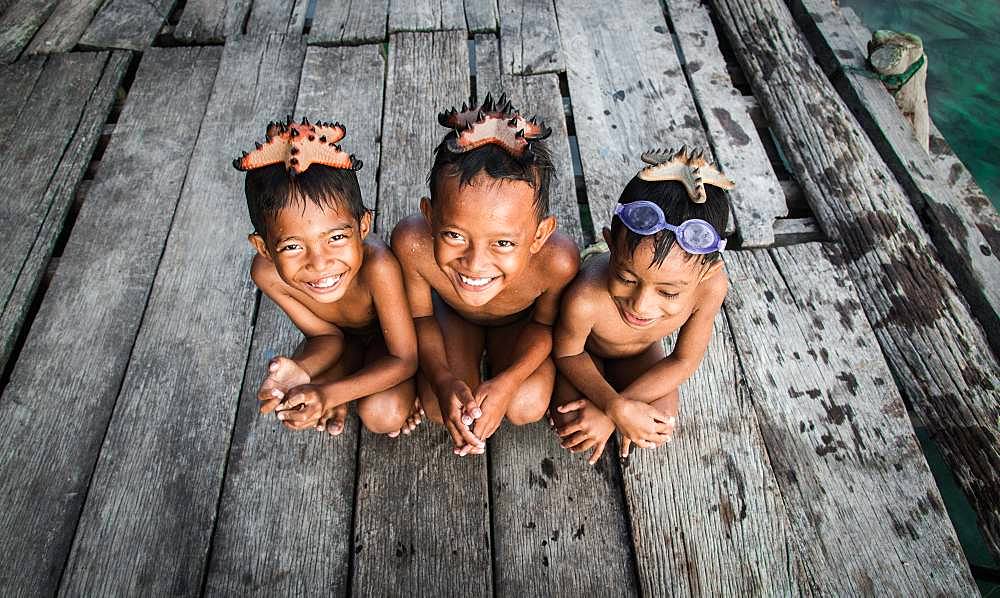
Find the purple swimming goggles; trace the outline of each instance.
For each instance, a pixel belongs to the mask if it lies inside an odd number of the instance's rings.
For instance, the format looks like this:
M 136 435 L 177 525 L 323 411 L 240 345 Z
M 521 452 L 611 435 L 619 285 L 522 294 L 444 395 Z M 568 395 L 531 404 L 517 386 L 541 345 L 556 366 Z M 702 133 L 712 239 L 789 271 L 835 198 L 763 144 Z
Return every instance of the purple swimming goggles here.
M 662 209 L 655 203 L 644 200 L 616 205 L 614 212 L 628 229 L 639 235 L 648 236 L 666 230 L 673 232 L 679 245 L 688 253 L 701 255 L 723 250 L 727 241 L 722 239 L 718 232 L 709 222 L 699 219 L 689 219 L 676 226 L 667 223 Z

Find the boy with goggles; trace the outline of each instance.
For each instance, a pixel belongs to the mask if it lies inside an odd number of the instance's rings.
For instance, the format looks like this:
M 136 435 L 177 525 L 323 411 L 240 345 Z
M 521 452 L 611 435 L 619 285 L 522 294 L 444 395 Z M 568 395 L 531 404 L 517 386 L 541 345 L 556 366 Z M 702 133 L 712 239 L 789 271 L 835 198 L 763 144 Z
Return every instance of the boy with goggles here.
M 729 287 L 720 256 L 725 244 L 718 231 L 726 229 L 729 211 L 726 191 L 735 185 L 706 160 L 702 152 L 688 152 L 686 147 L 678 151 L 648 152 L 641 157 L 648 165 L 627 184 L 615 208 L 611 226 L 602 230 L 608 251 L 585 260 L 576 279 L 564 293 L 561 312 L 554 334 L 554 358 L 559 371 L 550 415 L 563 447 L 577 453 L 592 449 L 588 462 L 596 464 L 615 428 L 622 434 L 621 457 L 627 457 L 631 443 L 643 448 L 654 448 L 671 439 L 678 417 L 679 386 L 697 369 L 708 345 L 714 321 Z M 666 355 L 660 340 L 680 330 L 671 354 Z

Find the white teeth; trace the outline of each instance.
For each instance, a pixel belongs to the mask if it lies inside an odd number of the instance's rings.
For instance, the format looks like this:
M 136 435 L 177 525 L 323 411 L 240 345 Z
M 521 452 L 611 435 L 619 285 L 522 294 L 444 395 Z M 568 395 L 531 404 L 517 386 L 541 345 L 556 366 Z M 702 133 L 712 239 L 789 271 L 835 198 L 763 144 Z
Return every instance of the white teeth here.
M 460 277 L 463 282 L 464 283 L 470 286 L 475 286 L 477 287 L 484 286 L 490 283 L 494 279 L 489 277 L 485 278 L 470 278 L 463 275 L 459 274 Z
M 331 287 L 337 283 L 340 279 L 342 275 L 338 275 L 336 276 L 324 278 L 315 282 L 308 283 L 311 287 L 322 289 Z

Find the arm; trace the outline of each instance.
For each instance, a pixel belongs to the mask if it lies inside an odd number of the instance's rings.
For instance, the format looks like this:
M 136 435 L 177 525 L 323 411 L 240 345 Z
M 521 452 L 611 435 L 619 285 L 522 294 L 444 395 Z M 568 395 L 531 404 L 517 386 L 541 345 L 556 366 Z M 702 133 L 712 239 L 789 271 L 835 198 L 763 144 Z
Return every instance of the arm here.
M 604 411 L 613 400 L 618 398 L 618 393 L 607 381 L 585 349 L 586 342 L 592 330 L 595 320 L 592 304 L 581 289 L 571 289 L 563 302 L 561 316 L 554 332 L 554 349 L 553 354 L 557 368 L 567 380 L 592 402 Z

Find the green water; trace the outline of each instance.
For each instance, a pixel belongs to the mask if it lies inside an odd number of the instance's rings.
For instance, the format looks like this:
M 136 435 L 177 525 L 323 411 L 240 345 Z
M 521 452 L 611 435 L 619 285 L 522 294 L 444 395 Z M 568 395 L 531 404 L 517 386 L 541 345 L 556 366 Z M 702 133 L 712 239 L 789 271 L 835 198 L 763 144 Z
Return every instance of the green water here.
M 932 119 L 996 207 L 1000 208 L 1000 85 L 1000 0 L 840 0 L 840 5 L 852 7 L 870 29 L 890 29 L 917 34 L 922 38 L 929 63 L 927 88 Z

